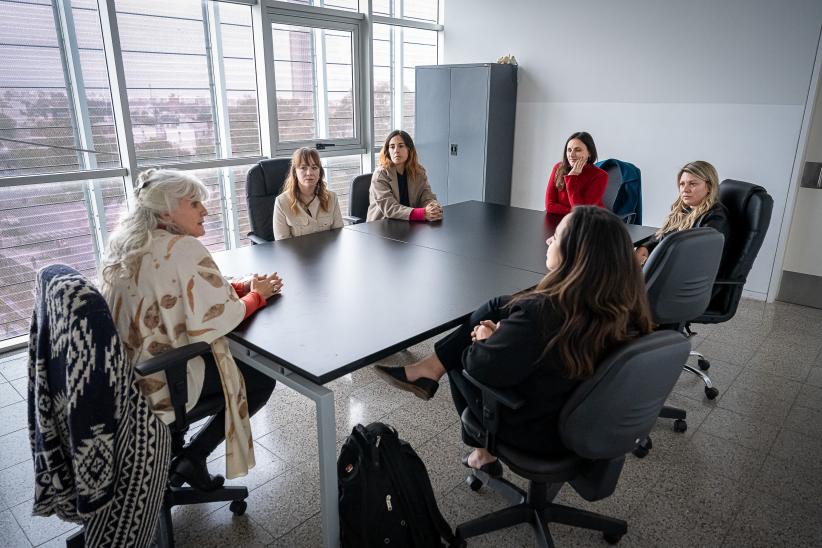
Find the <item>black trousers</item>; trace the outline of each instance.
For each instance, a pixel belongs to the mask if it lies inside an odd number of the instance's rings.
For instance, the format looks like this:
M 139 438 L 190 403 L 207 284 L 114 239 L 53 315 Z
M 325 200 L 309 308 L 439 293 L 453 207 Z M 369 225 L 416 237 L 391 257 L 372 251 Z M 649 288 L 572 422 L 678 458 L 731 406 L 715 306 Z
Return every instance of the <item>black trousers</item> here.
M 435 353 L 447 371 L 452 397 L 457 411 L 460 416 L 466 408 L 470 408 L 471 412 L 478 417 L 482 417 L 482 405 L 481 392 L 467 381 L 462 374 L 463 367 L 462 356 L 465 350 L 472 344 L 471 335 L 473 328 L 483 320 L 498 322 L 508 316 L 505 306 L 511 299 L 510 295 L 493 298 L 481 306 L 458 328 L 444 338 L 435 343 Z M 465 444 L 474 447 L 483 447 L 480 443 L 468 434 L 463 427 L 462 432 L 462 439 Z
M 225 409 L 212 416 L 191 441 L 184 452 L 193 459 L 204 459 L 225 440 Z M 276 381 L 240 361 L 235 360 L 239 370 L 245 381 L 247 399 L 250 417 L 265 405 L 275 388 Z M 223 393 L 221 380 L 218 369 L 211 354 L 207 354 L 206 360 L 204 384 L 201 393 L 201 398 Z

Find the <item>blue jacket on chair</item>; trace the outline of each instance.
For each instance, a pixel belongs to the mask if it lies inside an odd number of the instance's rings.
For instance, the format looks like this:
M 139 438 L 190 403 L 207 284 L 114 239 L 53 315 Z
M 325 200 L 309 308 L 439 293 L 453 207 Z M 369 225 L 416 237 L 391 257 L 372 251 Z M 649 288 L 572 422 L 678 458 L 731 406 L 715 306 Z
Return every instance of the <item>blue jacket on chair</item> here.
M 611 209 L 615 213 L 620 216 L 628 215 L 633 213 L 635 217 L 632 224 L 642 224 L 642 206 L 641 183 L 641 170 L 633 164 L 612 158 L 596 163 L 596 166 L 608 172 L 610 167 L 618 167 L 622 177 L 622 181 Z

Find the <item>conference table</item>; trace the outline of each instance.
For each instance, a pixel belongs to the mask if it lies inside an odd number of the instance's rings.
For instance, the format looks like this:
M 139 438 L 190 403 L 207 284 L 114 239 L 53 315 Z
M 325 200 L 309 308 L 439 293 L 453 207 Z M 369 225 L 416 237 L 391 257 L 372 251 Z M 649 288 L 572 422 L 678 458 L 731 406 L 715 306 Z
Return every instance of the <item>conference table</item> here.
M 256 272 L 278 272 L 284 281 L 284 291 L 227 336 L 233 356 L 315 401 L 317 410 L 321 514 L 323 546 L 339 545 L 339 522 L 336 459 L 336 423 L 333 391 L 324 384 L 461 324 L 468 315 L 489 298 L 533 287 L 545 273 L 545 239 L 552 235 L 558 219 L 543 212 L 479 202 L 465 202 L 444 207 L 444 220 L 434 223 L 410 223 L 406 221 L 382 220 L 285 240 L 215 253 L 214 258 L 225 276 L 237 277 Z M 650 227 L 628 226 L 634 243 L 654 233 Z

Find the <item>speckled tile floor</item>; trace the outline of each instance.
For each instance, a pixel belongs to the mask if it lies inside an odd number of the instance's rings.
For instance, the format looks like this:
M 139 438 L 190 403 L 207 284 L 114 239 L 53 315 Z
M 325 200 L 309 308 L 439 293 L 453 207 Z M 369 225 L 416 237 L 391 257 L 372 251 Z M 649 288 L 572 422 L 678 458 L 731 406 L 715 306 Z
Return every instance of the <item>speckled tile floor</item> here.
M 629 456 L 615 495 L 605 500 L 588 504 L 567 487 L 560 492 L 558 500 L 627 519 L 630 527 L 620 546 L 720 546 L 822 546 L 822 310 L 744 300 L 734 320 L 717 326 L 699 326 L 693 344 L 713 361 L 710 373 L 721 392 L 717 401 L 705 400 L 699 379 L 683 375 L 669 401 L 687 410 L 689 428 L 685 434 L 674 434 L 669 420 L 660 420 L 653 433 L 654 449 L 644 460 Z M 223 503 L 177 508 L 174 517 L 178 546 L 214 547 L 241 546 L 313 547 L 319 545 L 318 484 L 313 403 L 279 385 L 266 407 L 253 420 L 258 466 L 238 483 L 250 487 L 247 515 L 235 518 Z M 471 492 L 464 482 L 466 475 L 459 458 L 466 450 L 459 440 L 459 422 L 446 389 L 427 403 L 386 386 L 367 368 L 335 381 L 338 444 L 354 424 L 380 420 L 392 424 L 410 441 L 427 465 L 442 512 L 453 525 L 501 507 L 504 499 L 489 491 Z M 33 478 L 26 426 L 26 356 L 19 354 L 0 359 L 0 546 L 62 546 L 74 527 L 55 518 L 30 517 Z M 470 546 L 533 546 L 531 528 L 523 526 L 470 540 Z M 557 546 L 605 546 L 599 534 L 557 525 L 551 527 Z M 431 340 L 383 361 L 394 366 L 412 362 L 431 352 Z M 211 470 L 224 468 L 220 448 L 212 455 Z

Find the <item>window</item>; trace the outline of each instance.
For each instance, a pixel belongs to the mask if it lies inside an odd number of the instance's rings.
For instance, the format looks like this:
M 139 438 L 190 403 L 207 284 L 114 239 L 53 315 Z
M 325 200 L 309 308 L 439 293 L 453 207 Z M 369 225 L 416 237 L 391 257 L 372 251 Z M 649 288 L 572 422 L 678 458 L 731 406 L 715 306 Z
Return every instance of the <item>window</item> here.
M 329 146 L 362 149 L 357 107 L 357 61 L 359 27 L 357 22 L 310 19 L 311 26 L 295 23 L 301 19 L 293 15 L 274 14 L 275 20 L 271 27 L 272 35 L 277 117 L 278 154 L 283 154 L 302 146 L 314 146 L 321 150 Z
M 437 23 L 438 19 L 438 0 L 373 0 L 372 9 L 374 14 L 403 19 L 407 19 L 427 22 L 432 23 Z
M 110 230 L 114 228 L 120 215 L 125 209 L 124 183 L 122 178 L 93 181 L 102 196 L 99 210 L 89 182 L 73 182 L 0 188 L 0 340 L 27 334 L 33 306 L 33 289 L 37 271 L 44 266 L 55 263 L 70 265 L 92 280 L 96 279 L 97 252 L 96 223 L 101 222 Z
M 260 155 L 260 140 L 256 101 L 256 89 L 250 7 L 203 1 L 168 2 L 160 0 L 119 0 L 116 5 L 136 154 L 141 165 L 148 165 Z
M 0 0 L 0 85 L 0 176 L 54 173 L 120 166 L 114 129 L 112 108 L 96 2 L 74 1 L 71 9 L 65 11 L 62 3 L 53 8 L 49 2 L 40 3 Z
M 373 59 L 375 147 L 380 147 L 381 139 L 393 129 L 403 129 L 414 135 L 415 105 L 415 66 L 420 65 L 437 64 L 437 32 L 433 31 L 389 25 L 375 24 L 373 34 Z

